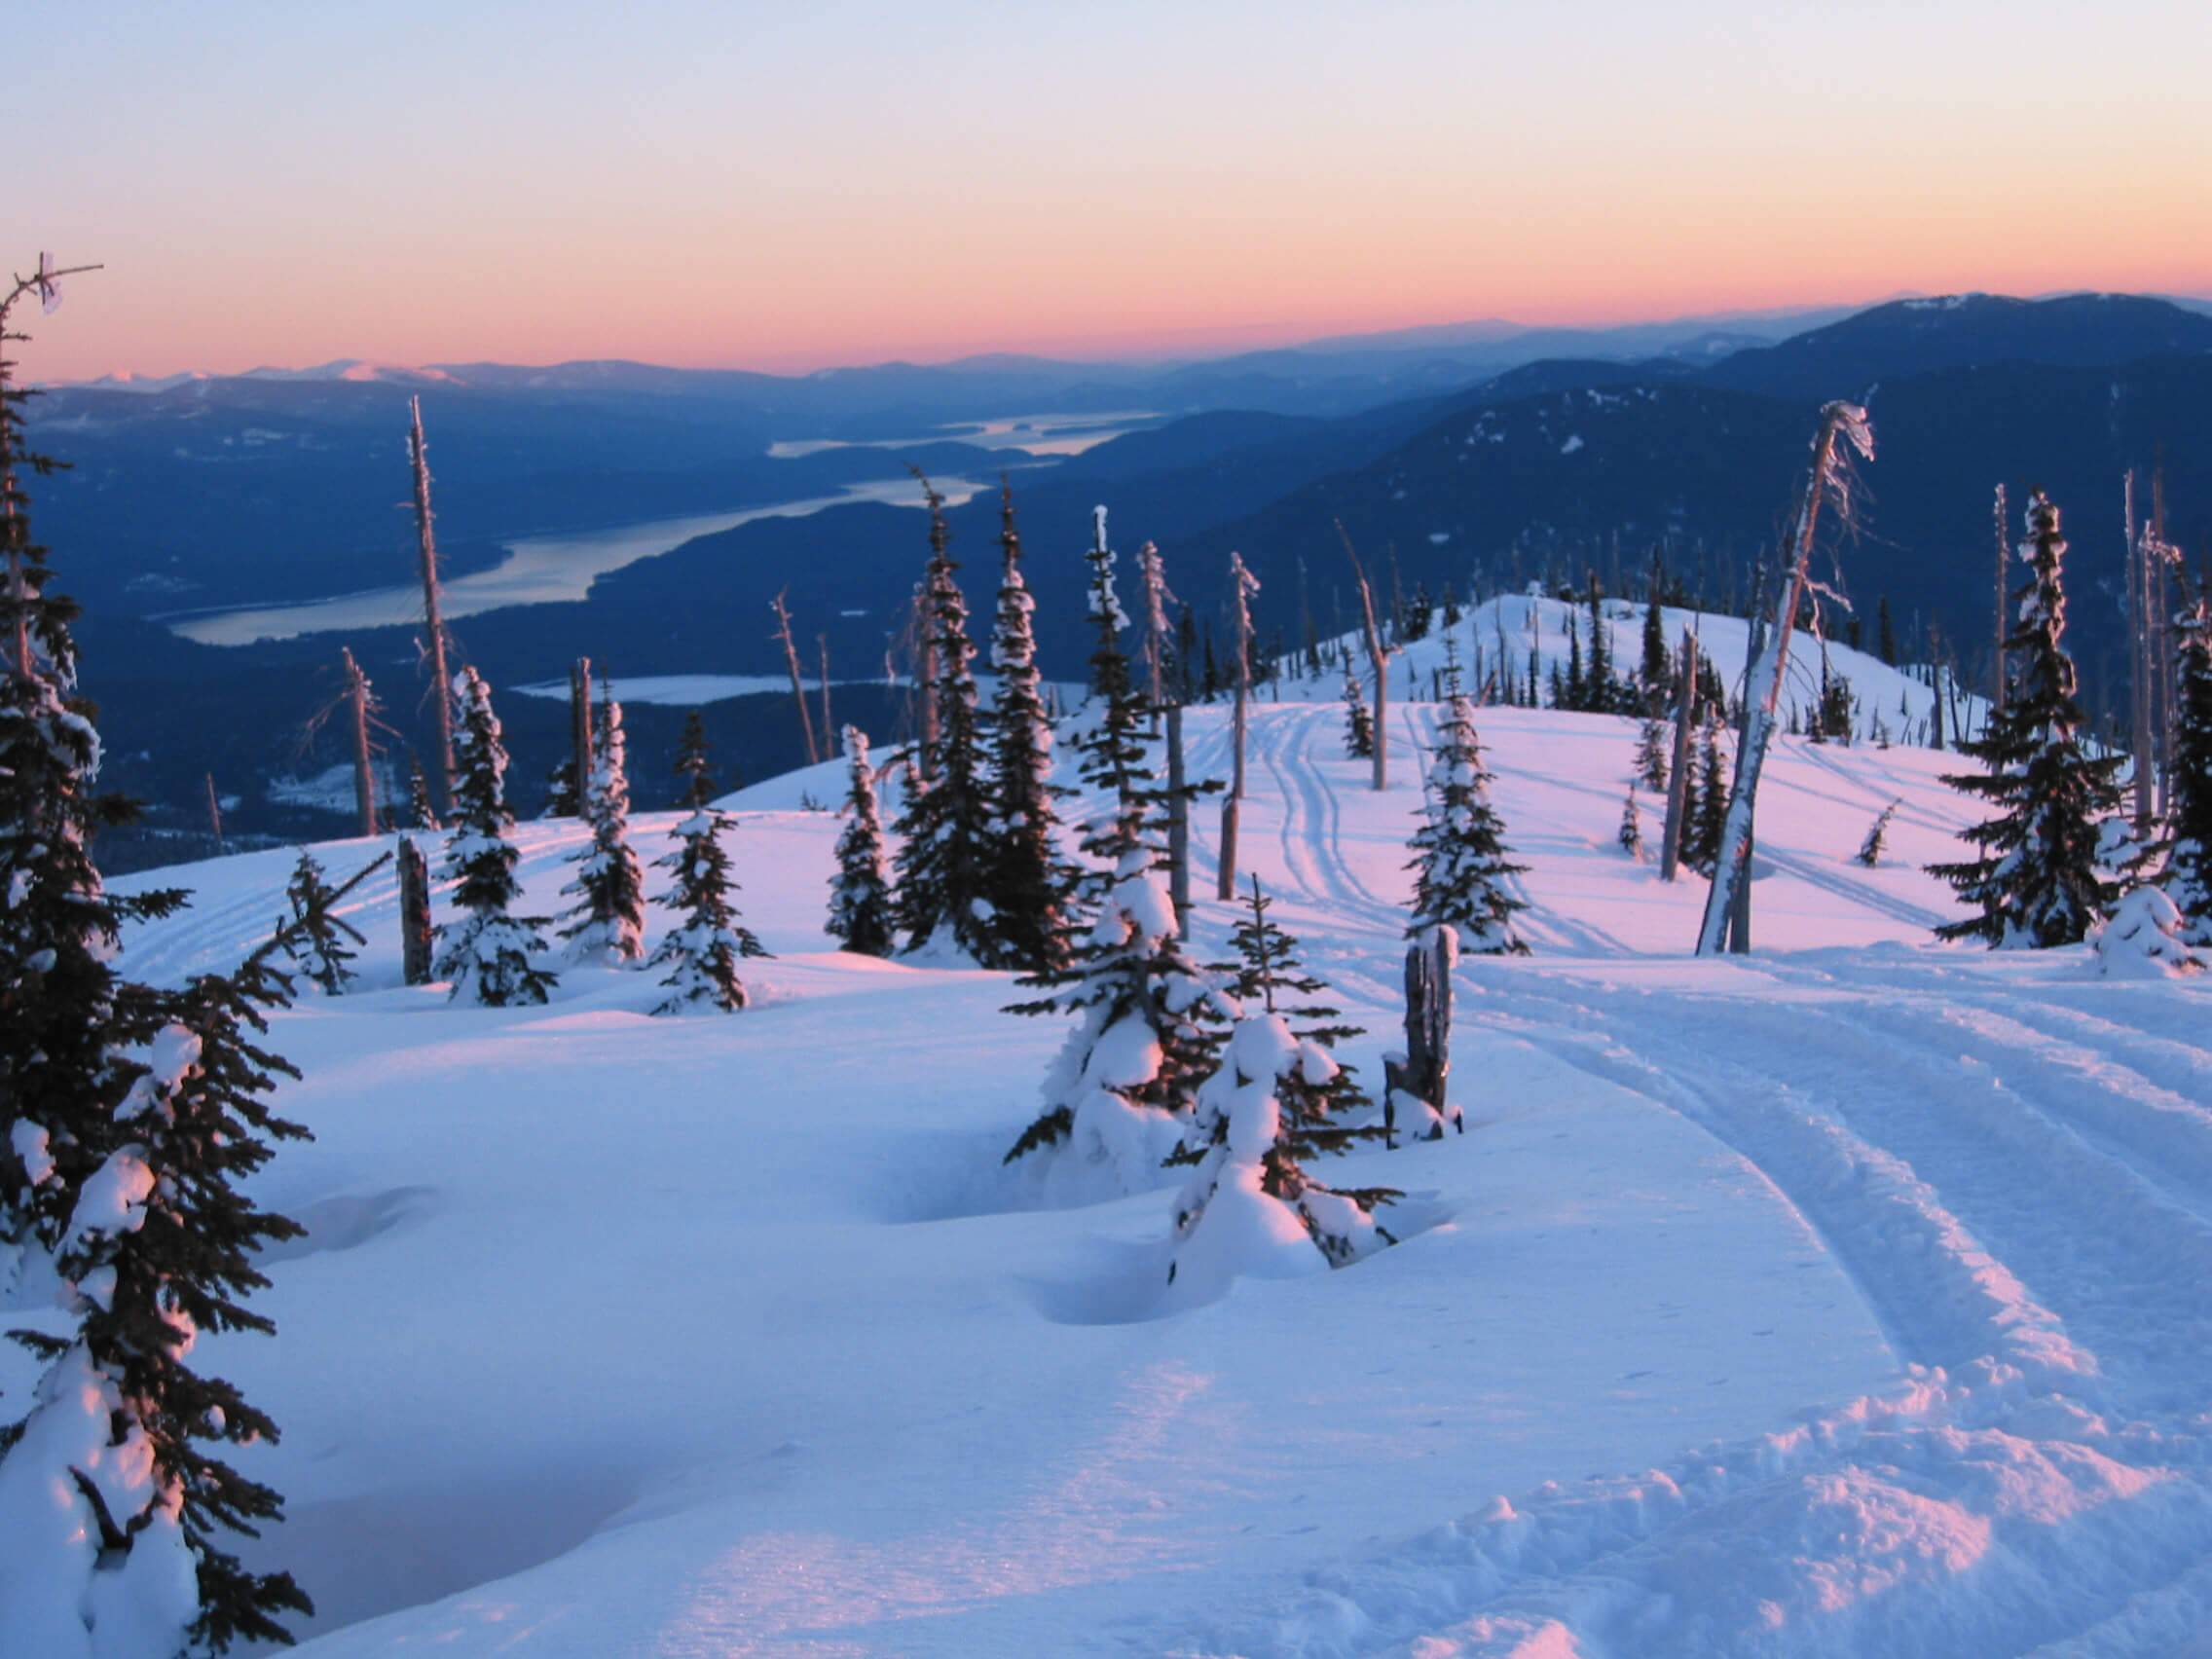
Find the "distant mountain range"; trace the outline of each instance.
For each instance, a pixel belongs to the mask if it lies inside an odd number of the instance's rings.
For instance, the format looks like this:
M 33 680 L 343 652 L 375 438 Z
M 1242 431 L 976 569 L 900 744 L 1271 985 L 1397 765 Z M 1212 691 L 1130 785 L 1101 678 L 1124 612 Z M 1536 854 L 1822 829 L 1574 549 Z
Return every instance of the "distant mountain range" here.
M 34 522 L 87 610 L 88 686 L 102 702 L 118 779 L 174 813 L 218 762 L 245 826 L 311 828 L 253 780 L 304 764 L 288 740 L 322 697 L 315 675 L 349 643 L 381 679 L 395 727 L 420 741 L 408 630 L 215 650 L 179 641 L 159 620 L 182 608 L 319 597 L 408 580 L 413 540 L 402 440 L 409 395 L 424 398 L 444 548 L 458 571 L 483 567 L 516 535 L 786 500 L 923 469 L 1013 479 L 1049 669 L 1073 679 L 1088 645 L 1079 586 L 1091 504 L 1106 501 L 1122 548 L 1157 539 L 1198 622 L 1214 625 L 1230 549 L 1261 573 L 1263 630 L 1295 642 L 1304 601 L 1328 632 L 1349 599 L 1336 523 L 1407 588 L 1496 587 L 1589 570 L 1634 592 L 1652 549 L 1714 601 L 1744 592 L 1747 566 L 1785 522 L 1819 404 L 1837 395 L 1869 401 L 1879 441 L 1863 535 L 1838 555 L 1842 582 L 1865 605 L 1887 594 L 1900 634 L 1919 642 L 1939 623 L 1971 677 L 1985 663 L 1993 486 L 2046 486 L 2066 510 L 2075 548 L 2073 621 L 2093 701 L 2114 697 L 2120 471 L 2164 461 L 2171 535 L 2195 558 L 2212 530 L 2212 306 L 2111 294 L 2028 301 L 1972 295 L 1894 302 L 1845 315 L 1693 319 L 1618 331 L 1533 331 L 1488 323 L 1355 337 L 1192 363 L 1098 365 L 1008 356 L 781 377 L 621 363 L 394 367 L 350 362 L 133 388 L 57 387 L 31 409 L 35 436 L 76 469 L 38 484 Z M 856 504 L 805 519 L 764 519 L 601 577 L 588 600 L 468 617 L 462 646 L 500 684 L 546 680 L 586 652 L 632 674 L 774 671 L 766 602 L 785 590 L 805 634 L 824 633 L 840 675 L 879 666 L 925 549 L 911 509 Z M 1151 412 L 1124 435 L 1072 458 L 1036 455 L 975 428 L 1013 415 Z M 750 716 L 720 710 L 721 738 L 747 776 L 794 762 L 796 734 L 772 701 Z M 980 630 L 996 562 L 997 501 L 983 498 L 950 515 Z M 769 445 L 802 439 L 872 444 L 775 459 Z M 852 714 L 884 721 L 893 704 L 855 698 Z

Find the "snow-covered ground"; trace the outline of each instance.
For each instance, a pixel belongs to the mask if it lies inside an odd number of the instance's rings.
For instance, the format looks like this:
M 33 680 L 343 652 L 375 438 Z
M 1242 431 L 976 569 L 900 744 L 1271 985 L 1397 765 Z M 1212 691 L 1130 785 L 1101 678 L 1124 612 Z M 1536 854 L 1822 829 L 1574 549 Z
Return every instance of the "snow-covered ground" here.
M 281 1015 L 274 1045 L 305 1071 L 280 1104 L 317 1135 L 269 1167 L 259 1195 L 311 1229 L 271 1270 L 278 1339 L 218 1338 L 209 1362 L 275 1414 L 286 1436 L 247 1464 L 288 1494 L 292 1519 L 262 1545 L 319 1600 L 311 1655 L 1215 1654 L 2174 1653 L 2212 1617 L 2212 1065 L 2204 987 L 2098 980 L 2083 950 L 2002 956 L 1929 942 L 1951 900 L 1918 866 L 1952 853 L 1969 806 L 1936 779 L 1957 756 L 1782 742 L 1766 775 L 1751 959 L 1690 961 L 1703 882 L 1665 885 L 1614 843 L 1637 728 L 1617 719 L 1491 708 L 1481 719 L 1512 844 L 1529 864 L 1530 958 L 1463 964 L 1453 1078 L 1468 1134 L 1338 1164 L 1330 1175 L 1405 1188 L 1400 1245 L 1341 1272 L 1239 1282 L 1221 1301 L 1163 1311 L 1169 1191 L 1082 1209 L 1035 1210 L 999 1166 L 1061 1031 L 998 1012 L 1016 995 L 1006 977 L 846 957 L 820 931 L 836 819 L 792 806 L 841 794 L 834 766 L 768 781 L 733 798 L 743 907 L 776 959 L 749 965 L 757 1004 L 735 1016 L 654 1020 L 645 975 L 575 973 L 547 1009 L 475 1012 L 400 985 L 388 871 L 349 906 L 374 942 L 361 991 Z M 1345 1051 L 1372 1084 L 1394 1032 L 1417 770 L 1405 745 L 1433 731 L 1434 707 L 1393 704 L 1394 787 L 1372 793 L 1327 701 L 1258 706 L 1242 854 L 1365 1036 Z M 268 927 L 292 860 L 270 852 L 133 879 L 194 886 L 194 908 L 131 936 L 128 971 L 155 978 L 232 962 Z M 550 912 L 580 828 L 536 822 L 520 830 L 531 907 Z M 1225 711 L 1191 716 L 1197 766 L 1226 772 Z M 1900 798 L 1882 868 L 1851 859 L 1877 811 Z M 1199 811 L 1198 890 L 1212 891 L 1212 805 Z M 1228 917 L 1205 903 L 1200 954 L 1222 955 Z M 375 851 L 355 841 L 321 850 L 338 877 Z M 640 852 L 657 857 L 673 819 L 636 820 Z

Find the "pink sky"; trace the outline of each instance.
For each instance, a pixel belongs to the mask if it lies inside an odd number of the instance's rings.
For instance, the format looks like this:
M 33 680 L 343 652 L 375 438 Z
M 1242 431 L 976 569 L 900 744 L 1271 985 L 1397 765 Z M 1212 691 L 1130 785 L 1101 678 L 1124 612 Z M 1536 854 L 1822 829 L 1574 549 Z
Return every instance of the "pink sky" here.
M 2212 292 L 2212 124 L 2203 117 L 2212 8 L 2160 1 L 2112 28 L 2059 4 L 1555 6 L 1541 16 L 1487 4 L 1014 6 L 953 0 L 927 13 L 837 3 L 769 8 L 673 0 L 614 12 L 576 4 L 285 8 L 239 3 L 47 9 L 17 52 L 22 129 L 53 134 L 11 182 L 19 269 L 43 246 L 110 268 L 81 284 L 24 359 L 40 378 L 309 363 L 346 355 L 405 362 L 605 356 L 781 370 L 998 350 L 1091 354 L 1205 350 L 1477 316 L 1574 324 L 1972 289 Z

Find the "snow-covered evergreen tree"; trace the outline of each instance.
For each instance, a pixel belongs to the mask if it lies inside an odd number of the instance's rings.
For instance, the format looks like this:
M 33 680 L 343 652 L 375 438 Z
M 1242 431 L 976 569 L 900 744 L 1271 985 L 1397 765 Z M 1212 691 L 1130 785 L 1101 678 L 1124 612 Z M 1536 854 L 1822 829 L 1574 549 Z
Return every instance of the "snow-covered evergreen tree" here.
M 279 1616 L 313 1607 L 288 1573 L 256 1574 L 220 1547 L 218 1529 L 253 1533 L 283 1515 L 280 1497 L 204 1449 L 276 1439 L 276 1425 L 230 1383 L 196 1372 L 189 1361 L 201 1332 L 274 1330 L 243 1299 L 267 1283 L 251 1259 L 265 1245 L 300 1235 L 298 1224 L 256 1208 L 241 1187 L 272 1157 L 272 1142 L 307 1133 L 268 1109 L 275 1074 L 298 1074 L 261 1047 L 266 1009 L 287 1001 L 283 979 L 254 960 L 233 977 L 201 976 L 180 992 L 125 991 L 118 1027 L 128 1040 L 112 1073 L 121 1086 L 98 1167 L 80 1187 L 59 1247 L 36 1266 L 57 1311 L 40 1327 L 10 1333 L 46 1363 L 28 1417 L 0 1435 L 0 1514 L 12 1522 L 0 1560 L 0 1604 L 8 1609 L 9 1641 L 26 1653 L 218 1654 L 239 1640 L 288 1641 Z
M 435 830 L 441 828 L 426 779 L 419 759 L 411 751 L 409 760 L 409 828 L 420 830 Z
M 1107 1184 L 1125 1192 L 1145 1186 L 1179 1140 L 1219 1042 L 1216 1016 L 1228 1011 L 1210 977 L 1184 949 L 1163 873 L 1162 818 L 1167 793 L 1149 769 L 1141 734 L 1146 711 L 1119 641 L 1125 620 L 1113 581 L 1114 557 L 1100 533 L 1090 553 L 1089 612 L 1099 632 L 1089 666 L 1100 708 L 1079 743 L 1082 778 L 1104 798 L 1098 814 L 1086 826 L 1082 849 L 1093 866 L 1084 879 L 1091 924 L 1076 937 L 1066 965 L 1024 981 L 1048 991 L 1013 1013 L 1072 1015 L 1076 1022 L 1045 1081 L 1043 1109 L 1006 1154 L 1005 1161 L 1050 1153 L 1049 1178 L 1075 1192 Z
M 2106 977 L 2149 978 L 2179 977 L 2203 972 L 2206 962 L 2193 950 L 2185 935 L 2184 918 L 2168 894 L 2157 885 L 2146 883 L 2129 888 L 2112 904 L 2110 913 L 2092 932 L 2091 939 L 2101 971 Z
M 1694 771 L 1685 799 L 1681 859 L 1685 864 L 1711 877 L 1723 832 L 1730 786 L 1720 719 L 1710 704 L 1698 733 Z
M 1269 921 L 1270 901 L 1254 878 L 1248 904 L 1233 935 L 1239 961 L 1227 970 L 1237 1012 L 1218 1068 L 1198 1090 L 1196 1114 L 1170 1162 L 1197 1166 L 1175 1201 L 1169 1280 L 1207 1289 L 1240 1271 L 1297 1271 L 1309 1248 L 1329 1267 L 1344 1267 L 1395 1240 L 1375 1219 L 1374 1211 L 1403 1195 L 1387 1188 L 1335 1189 L 1312 1178 L 1305 1163 L 1384 1136 L 1382 1126 L 1346 1122 L 1368 1099 L 1331 1051 L 1338 1042 L 1358 1032 L 1340 1023 L 1337 1010 L 1301 1000 L 1326 991 L 1324 983 L 1304 972 L 1295 954 L 1297 941 Z
M 490 1006 L 544 1002 L 556 977 L 534 962 L 547 948 L 537 930 L 543 919 L 514 917 L 508 910 L 521 892 L 513 871 L 520 855 L 508 836 L 513 825 L 503 787 L 509 761 L 488 685 L 471 666 L 455 676 L 455 700 L 460 718 L 455 736 L 457 775 L 443 874 L 458 881 L 453 900 L 463 913 L 439 929 L 434 973 L 452 983 L 451 995 Z
M 1440 925 L 1455 929 L 1462 951 L 1473 954 L 1526 954 L 1527 948 L 1514 932 L 1513 914 L 1526 907 L 1518 878 L 1525 867 L 1511 862 L 1500 819 L 1489 799 L 1490 774 L 1484 769 L 1471 701 L 1461 689 L 1456 648 L 1448 638 L 1445 713 L 1425 782 L 1422 823 L 1409 843 L 1417 855 L 1408 866 L 1416 872 L 1414 918 L 1406 933 L 1413 938 Z
M 545 804 L 539 815 L 542 820 L 584 817 L 582 794 L 577 786 L 573 756 L 565 754 L 553 766 L 547 776 Z
M 1642 622 L 1638 686 L 1643 711 L 1648 717 L 1656 717 L 1664 710 L 1675 693 L 1675 668 L 1666 638 L 1661 599 L 1661 572 L 1655 561 L 1650 575 L 1650 587 Z
M 2194 946 L 2212 948 L 2212 608 L 2201 599 L 2182 621 L 2177 652 L 2178 692 L 2166 831 L 2171 842 L 2160 886 L 2179 913 L 2182 937 Z
M 621 967 L 642 957 L 645 903 L 640 864 L 628 840 L 629 789 L 626 774 L 626 745 L 621 705 L 608 696 L 602 702 L 590 785 L 584 796 L 584 816 L 592 832 L 589 843 L 571 860 L 578 872 L 562 893 L 577 898 L 559 936 L 568 941 L 571 962 Z
M 992 792 L 984 764 L 966 602 L 956 581 L 941 496 L 924 481 L 930 515 L 931 553 L 921 596 L 921 625 L 929 631 L 935 674 L 936 733 L 924 733 L 917 771 L 897 828 L 902 838 L 896 860 L 898 924 L 908 951 L 957 952 L 983 964 L 995 958 L 997 919 L 991 909 L 991 879 L 996 862 Z
M 991 919 L 987 947 L 977 958 L 982 966 L 1039 973 L 1057 967 L 1066 960 L 1070 924 L 1066 909 L 1074 877 L 1060 852 L 1057 801 L 1069 793 L 1052 783 L 1053 731 L 1043 703 L 1031 623 L 1033 602 L 1020 569 L 1021 553 L 1010 488 L 1002 483 L 1002 575 L 991 655 L 997 681 L 985 726 L 993 771 L 991 863 L 986 877 L 986 898 Z M 1158 650 L 1164 635 L 1164 610 L 1156 609 L 1147 648 Z M 1153 597 L 1156 607 L 1163 603 L 1164 587 Z M 1159 555 L 1147 545 L 1154 566 Z
M 1656 793 L 1663 793 L 1668 789 L 1672 737 L 1672 723 L 1653 716 L 1645 719 L 1641 726 L 1635 765 L 1635 781 Z
M 2016 630 L 2006 643 L 2014 677 L 2004 709 L 1994 711 L 1981 737 L 1961 746 L 1987 768 L 1980 774 L 1949 776 L 1943 781 L 1999 805 L 2000 815 L 1965 832 L 1981 851 L 1977 859 L 1931 867 L 1979 909 L 1979 914 L 1936 929 L 1941 939 L 1975 938 L 2001 948 L 2043 948 L 2081 941 L 2114 895 L 2097 866 L 2100 823 L 2118 810 L 2120 795 L 2113 781 L 2121 757 L 2091 756 L 2083 740 L 2075 667 L 2063 644 L 2066 605 L 2061 578 L 2065 544 L 2058 508 L 2039 490 L 2028 503 L 2028 536 L 2018 551 L 2033 572 L 2019 593 Z
M 833 876 L 827 931 L 852 952 L 879 957 L 890 955 L 896 943 L 893 900 L 887 877 L 887 862 L 867 738 L 857 726 L 848 725 L 843 729 L 849 779 L 844 814 L 846 821 L 836 843 L 837 873 Z
M 1894 800 L 1884 807 L 1869 829 L 1856 856 L 1856 862 L 1869 867 L 1878 866 L 1885 852 L 1888 830 L 1900 801 Z
M 313 855 L 303 847 L 286 894 L 292 912 L 292 925 L 284 934 L 284 950 L 298 970 L 329 995 L 341 995 L 347 983 L 357 976 L 347 966 L 366 940 L 363 935 L 329 908 L 335 893 Z
M 739 919 L 730 896 L 736 889 L 722 838 L 732 822 L 710 802 L 713 793 L 703 728 L 695 713 L 686 724 L 676 771 L 684 778 L 686 814 L 673 829 L 674 849 L 655 864 L 673 872 L 672 882 L 660 903 L 680 918 L 657 945 L 647 967 L 667 970 L 660 981 L 671 993 L 653 1012 L 668 1014 L 712 1009 L 729 1013 L 746 1008 L 751 1000 L 738 971 L 741 959 L 769 954 Z
M 1631 858 L 1641 863 L 1643 857 L 1643 846 L 1636 786 L 1633 781 L 1629 786 L 1617 833 L 1618 843 Z
M 1373 717 L 1357 676 L 1347 660 L 1343 698 L 1346 708 L 1346 750 L 1348 757 L 1365 759 L 1373 757 L 1375 737 Z

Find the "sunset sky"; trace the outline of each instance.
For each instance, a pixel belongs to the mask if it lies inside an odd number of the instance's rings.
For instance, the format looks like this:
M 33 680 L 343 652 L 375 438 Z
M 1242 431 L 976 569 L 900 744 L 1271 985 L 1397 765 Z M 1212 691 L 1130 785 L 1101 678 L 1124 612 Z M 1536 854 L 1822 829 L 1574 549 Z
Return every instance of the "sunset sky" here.
M 378 4 L 9 5 L 11 262 L 103 260 L 25 358 L 37 378 L 303 364 L 348 355 L 401 362 L 613 357 L 781 370 L 1002 349 L 1085 355 L 1200 352 L 1362 329 L 1501 315 L 1525 322 L 1597 322 L 1973 288 L 2018 293 L 2087 287 L 2212 294 L 2212 5 L 2157 0 L 2104 12 L 2079 4 Z

